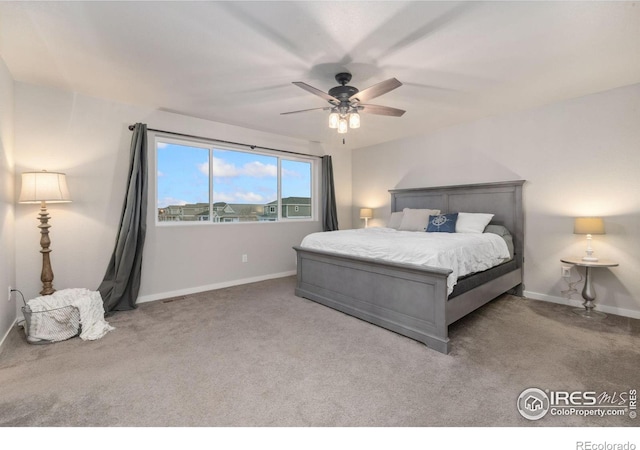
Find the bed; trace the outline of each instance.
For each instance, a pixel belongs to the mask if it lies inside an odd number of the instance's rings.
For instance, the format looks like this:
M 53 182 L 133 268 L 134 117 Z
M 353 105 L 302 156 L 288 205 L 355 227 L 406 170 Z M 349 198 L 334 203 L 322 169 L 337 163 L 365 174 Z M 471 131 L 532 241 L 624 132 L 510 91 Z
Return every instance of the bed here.
M 522 202 L 522 188 L 524 180 L 514 181 L 438 187 L 391 190 L 391 212 L 402 211 L 406 208 L 417 209 L 426 208 L 439 209 L 442 214 L 460 212 L 494 214 L 491 225 L 501 225 L 510 231 L 513 241 L 513 257 L 509 262 L 460 279 L 451 293 L 447 293 L 447 279 L 451 270 L 349 255 L 294 246 L 297 256 L 297 281 L 295 294 L 421 342 L 433 349 L 445 354 L 449 352 L 448 326 L 507 291 L 521 297 L 523 289 L 522 285 L 524 238 L 524 216 Z

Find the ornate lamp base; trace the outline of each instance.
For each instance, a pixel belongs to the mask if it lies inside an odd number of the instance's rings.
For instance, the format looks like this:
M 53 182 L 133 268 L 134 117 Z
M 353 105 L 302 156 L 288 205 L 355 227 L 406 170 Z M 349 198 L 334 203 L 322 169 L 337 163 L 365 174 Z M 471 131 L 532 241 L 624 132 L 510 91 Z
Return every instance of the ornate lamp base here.
M 40 292 L 41 295 L 52 295 L 55 291 L 52 285 L 52 282 L 54 277 L 51 266 L 49 253 L 51 252 L 50 246 L 49 229 L 51 225 L 47 224 L 50 217 L 46 208 L 46 204 L 43 200 L 41 203 L 41 209 L 39 215 L 39 219 L 41 223 L 38 227 L 41 231 L 41 237 L 40 244 L 42 248 L 40 251 L 43 256 L 43 262 L 41 276 L 41 280 L 43 284 L 43 288 Z

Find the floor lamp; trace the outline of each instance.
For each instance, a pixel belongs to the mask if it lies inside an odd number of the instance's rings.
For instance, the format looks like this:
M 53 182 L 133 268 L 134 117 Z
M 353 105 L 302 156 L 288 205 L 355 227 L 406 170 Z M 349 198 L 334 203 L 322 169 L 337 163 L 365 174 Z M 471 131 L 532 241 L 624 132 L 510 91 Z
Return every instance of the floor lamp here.
M 22 174 L 22 184 L 19 203 L 34 204 L 40 203 L 40 212 L 39 214 L 41 238 L 40 242 L 43 259 L 41 278 L 43 284 L 43 288 L 40 292 L 41 295 L 48 295 L 53 294 L 56 290 L 52 287 L 53 275 L 49 253 L 51 252 L 50 245 L 49 231 L 50 225 L 47 223 L 50 217 L 47 211 L 46 203 L 66 203 L 71 202 L 64 173 L 42 171 L 40 172 L 26 172 Z

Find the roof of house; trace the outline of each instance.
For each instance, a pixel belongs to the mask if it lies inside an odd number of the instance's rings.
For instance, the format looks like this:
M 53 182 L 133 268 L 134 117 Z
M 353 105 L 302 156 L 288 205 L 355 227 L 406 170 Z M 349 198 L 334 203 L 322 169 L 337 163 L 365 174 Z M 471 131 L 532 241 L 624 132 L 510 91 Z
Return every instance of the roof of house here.
M 285 197 L 287 198 L 282 198 L 282 205 L 310 205 L 312 200 L 308 197 Z M 277 205 L 277 200 L 267 203 L 267 205 Z

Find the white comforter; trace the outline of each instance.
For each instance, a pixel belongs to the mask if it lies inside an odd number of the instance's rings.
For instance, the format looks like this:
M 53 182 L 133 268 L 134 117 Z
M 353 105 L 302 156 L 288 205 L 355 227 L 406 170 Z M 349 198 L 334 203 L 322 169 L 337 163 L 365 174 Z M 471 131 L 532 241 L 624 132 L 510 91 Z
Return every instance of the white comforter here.
M 67 339 L 77 334 L 77 330 L 68 330 L 69 335 L 65 336 L 55 333 L 51 334 L 51 328 L 47 322 L 55 319 L 55 315 L 47 316 L 47 311 L 71 305 L 77 308 L 79 312 L 81 329 L 80 338 L 84 340 L 96 340 L 102 337 L 114 328 L 108 324 L 104 318 L 104 310 L 102 298 L 99 292 L 81 288 L 58 290 L 51 295 L 43 296 L 32 299 L 26 302 L 33 313 L 31 317 L 31 326 L 28 334 L 35 338 L 55 341 Z
M 507 245 L 503 238 L 493 233 L 472 234 L 468 233 L 432 233 L 408 231 L 399 231 L 389 228 L 373 228 L 314 233 L 304 237 L 301 247 L 357 256 L 453 270 L 447 279 L 448 295 L 452 292 L 458 278 L 473 273 L 488 269 L 508 260 L 510 256 Z

